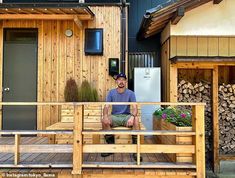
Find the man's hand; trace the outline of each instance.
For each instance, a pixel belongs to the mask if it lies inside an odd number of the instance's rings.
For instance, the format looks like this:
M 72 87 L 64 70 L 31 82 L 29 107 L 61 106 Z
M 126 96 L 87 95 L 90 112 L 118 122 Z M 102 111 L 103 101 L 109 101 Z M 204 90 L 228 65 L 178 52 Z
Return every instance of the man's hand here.
M 132 116 L 128 119 L 127 123 L 127 127 L 132 127 L 134 123 L 134 116 Z
M 111 125 L 111 121 L 108 116 L 104 116 L 103 119 L 103 123 L 109 125 L 107 124 Z

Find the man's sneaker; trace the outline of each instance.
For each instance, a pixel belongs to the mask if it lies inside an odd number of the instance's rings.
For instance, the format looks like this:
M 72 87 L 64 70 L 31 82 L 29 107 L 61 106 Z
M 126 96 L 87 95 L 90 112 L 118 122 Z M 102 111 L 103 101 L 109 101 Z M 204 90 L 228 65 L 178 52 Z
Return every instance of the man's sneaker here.
M 114 135 L 106 135 L 104 136 L 106 143 L 110 144 L 114 144 L 115 142 Z
M 106 157 L 112 155 L 114 153 L 101 153 L 101 157 Z
M 104 136 L 106 143 L 110 144 L 114 144 L 115 143 L 114 136 L 115 135 L 106 135 Z M 101 153 L 101 157 L 106 157 L 111 155 L 114 153 Z
M 135 161 L 137 161 L 137 155 L 138 154 L 134 153 L 132 155 Z M 142 156 L 140 156 L 140 162 L 144 161 L 143 160 Z

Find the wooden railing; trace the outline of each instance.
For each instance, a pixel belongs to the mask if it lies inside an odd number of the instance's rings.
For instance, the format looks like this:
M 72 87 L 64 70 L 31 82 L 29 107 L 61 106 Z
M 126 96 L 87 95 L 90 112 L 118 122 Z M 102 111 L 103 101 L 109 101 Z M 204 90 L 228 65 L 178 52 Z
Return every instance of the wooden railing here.
M 158 102 L 150 103 L 137 103 L 142 105 L 176 105 L 185 105 L 192 106 L 192 131 L 166 131 L 162 130 L 154 131 L 105 131 L 83 130 L 83 121 L 84 105 L 96 105 L 98 104 L 103 105 L 107 104 L 111 105 L 136 104 L 136 103 L 108 103 L 102 102 L 98 103 L 0 103 L 0 105 L 35 105 L 39 106 L 52 105 L 74 105 L 74 130 L 73 131 L 0 131 L 0 135 L 7 135 L 11 134 L 15 135 L 15 145 L 1 145 L 0 152 L 9 152 L 14 153 L 15 157 L 14 165 L 17 167 L 72 167 L 72 174 L 81 174 L 83 168 L 166 168 L 179 169 L 183 168 L 188 169 L 195 169 L 197 178 L 205 178 L 205 145 L 204 122 L 204 108 L 205 104 L 201 103 L 162 103 Z M 31 153 L 29 152 L 38 153 L 73 153 L 73 163 L 65 165 L 18 165 L 19 161 L 19 153 Z M 73 145 L 20 145 L 19 141 L 20 135 L 43 134 L 73 134 Z M 140 153 L 187 153 L 193 154 L 193 164 L 185 163 L 172 163 L 170 162 L 166 163 L 140 162 Z M 117 153 L 137 153 L 137 162 L 135 163 L 115 162 L 107 164 L 106 162 L 83 162 L 83 153 L 110 153 L 108 152 Z M 137 135 L 137 144 L 83 144 L 83 136 L 88 134 L 93 135 L 115 134 L 122 135 Z M 163 135 L 186 136 L 190 135 L 193 136 L 193 145 L 174 145 L 152 144 L 141 144 L 140 139 L 141 135 Z
M 0 164 L 0 168 L 10 167 L 27 168 L 46 168 L 50 167 L 57 168 L 71 168 L 73 164 L 49 164 L 51 163 L 46 164 L 46 163 L 42 164 L 36 163 L 38 164 L 27 164 L 25 165 L 19 164 L 20 160 L 20 153 L 72 153 L 74 148 L 70 145 L 61 145 L 41 144 L 36 144 L 38 145 L 33 144 L 21 145 L 20 141 L 20 137 L 23 136 L 28 136 L 41 134 L 39 135 L 45 135 L 66 134 L 73 134 L 73 131 L 46 131 L 42 130 L 44 131 L 0 131 L 0 135 L 14 135 L 15 140 L 14 145 L 0 145 L 0 153 L 13 153 L 14 155 L 14 164 Z

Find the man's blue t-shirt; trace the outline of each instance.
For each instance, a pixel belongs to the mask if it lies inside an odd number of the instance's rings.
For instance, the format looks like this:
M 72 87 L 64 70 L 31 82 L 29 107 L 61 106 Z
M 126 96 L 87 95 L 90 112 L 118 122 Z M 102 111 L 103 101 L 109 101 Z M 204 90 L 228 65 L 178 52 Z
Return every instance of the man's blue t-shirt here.
M 118 93 L 117 89 L 113 89 L 111 90 L 110 90 L 107 96 L 106 101 L 109 102 L 136 102 L 136 98 L 134 92 L 128 89 L 127 89 L 122 93 Z M 113 105 L 112 108 L 112 113 L 113 115 L 120 114 L 130 114 L 130 105 Z

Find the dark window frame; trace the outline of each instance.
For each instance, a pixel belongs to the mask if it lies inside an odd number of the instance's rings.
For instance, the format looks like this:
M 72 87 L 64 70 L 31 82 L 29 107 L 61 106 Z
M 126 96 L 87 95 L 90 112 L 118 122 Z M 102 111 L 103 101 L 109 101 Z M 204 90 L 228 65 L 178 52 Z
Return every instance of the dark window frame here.
M 85 49 L 84 47 L 85 51 L 85 55 L 103 55 L 103 28 L 86 28 L 85 31 L 85 43 L 84 41 Z M 91 37 L 89 39 L 89 33 L 90 33 L 94 32 L 92 33 L 100 32 L 100 38 L 98 42 L 100 44 L 97 46 L 101 47 L 97 50 L 95 50 L 91 48 L 93 46 L 89 46 L 89 43 L 87 42 L 91 41 L 89 40 L 94 41 L 90 39 Z

